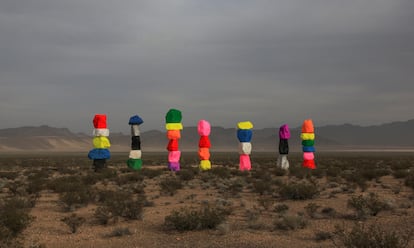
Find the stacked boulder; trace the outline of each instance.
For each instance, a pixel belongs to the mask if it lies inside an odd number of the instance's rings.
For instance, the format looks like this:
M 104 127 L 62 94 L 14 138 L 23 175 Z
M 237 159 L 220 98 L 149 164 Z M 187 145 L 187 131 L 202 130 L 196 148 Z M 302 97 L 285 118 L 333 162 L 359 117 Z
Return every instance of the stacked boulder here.
M 137 115 L 133 115 L 135 116 L 130 117 L 128 124 L 130 125 L 131 131 L 131 148 L 127 162 L 128 167 L 134 170 L 140 170 L 142 167 L 142 162 L 141 155 L 142 157 L 141 147 L 141 143 L 139 125 L 141 125 L 143 122 L 142 118 Z
M 314 142 L 315 136 L 313 123 L 311 119 L 306 119 L 308 120 L 305 120 L 302 126 L 301 141 L 302 139 L 303 160 L 303 167 L 311 169 L 316 169 L 316 167 L 314 159 L 314 151 L 315 153 Z
M 110 146 L 110 142 L 108 138 L 109 136 L 109 130 L 107 127 L 107 116 L 104 114 L 95 114 L 93 121 L 94 128 L 93 133 L 93 144 L 94 148 L 88 152 L 88 158 L 93 160 L 93 166 L 95 171 L 98 171 L 106 167 L 106 160 L 110 158 L 110 153 L 108 149 Z
M 209 139 L 209 136 L 211 132 L 211 126 L 209 122 L 205 120 L 200 120 L 198 123 L 197 130 L 198 128 L 198 134 L 200 135 L 199 144 L 198 157 L 199 155 L 200 163 L 199 168 L 204 171 L 209 170 L 211 169 L 210 152 L 211 143 Z
M 287 124 L 283 124 L 279 129 L 279 156 L 277 162 L 277 166 L 282 169 L 286 170 L 289 169 L 289 160 L 288 162 L 287 156 L 289 153 L 289 149 L 288 140 L 290 137 L 290 132 L 289 128 Z
M 168 153 L 168 168 L 172 171 L 180 171 L 180 161 L 181 153 L 179 150 L 178 142 L 181 137 L 181 133 L 179 132 L 183 129 L 182 120 L 182 114 L 180 110 L 174 109 L 170 109 L 167 113 L 165 117 L 167 134 L 167 138 L 170 140 L 167 146 Z
M 240 143 L 239 144 L 239 169 L 242 171 L 247 170 L 251 170 L 251 165 L 250 156 L 252 148 L 251 141 L 253 124 L 249 121 L 245 121 L 243 122 L 239 122 L 237 125 L 237 137 Z

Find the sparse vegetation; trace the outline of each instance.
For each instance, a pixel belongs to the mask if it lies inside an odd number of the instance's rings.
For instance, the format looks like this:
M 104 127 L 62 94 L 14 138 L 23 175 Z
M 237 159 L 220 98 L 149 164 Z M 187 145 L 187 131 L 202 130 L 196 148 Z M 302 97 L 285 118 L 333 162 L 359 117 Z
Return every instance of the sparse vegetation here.
M 107 235 L 105 237 L 109 238 L 116 237 L 121 237 L 125 236 L 132 235 L 131 230 L 130 232 L 129 228 L 125 227 L 118 227 L 114 229 Z
M 388 208 L 384 201 L 380 200 L 377 194 L 371 193 L 367 196 L 360 195 L 358 196 L 352 196 L 348 201 L 348 206 L 356 211 L 356 218 L 359 219 L 363 219 L 367 217 L 368 216 L 376 216 L 380 211 L 387 210 Z
M 85 222 L 85 218 L 78 216 L 74 213 L 73 213 L 69 216 L 64 217 L 61 221 L 63 222 L 70 228 L 71 232 L 72 233 L 76 233 L 79 227 Z
M 387 230 L 376 223 L 368 226 L 362 223 L 356 223 L 350 231 L 345 230 L 344 227 L 337 226 L 335 231 L 336 241 L 334 239 L 334 243 L 336 247 L 343 247 L 352 248 L 356 247 L 377 248 L 403 248 L 408 247 L 409 242 L 411 238 L 412 231 L 408 232 L 404 231 L 403 232 L 394 230 Z
M 167 177 L 165 178 L 160 180 L 159 184 L 160 188 L 160 190 L 162 194 L 171 195 L 171 196 L 175 194 L 177 190 L 182 188 L 182 185 L 181 180 L 177 179 L 179 178 L 173 178 Z
M 112 220 L 113 222 L 117 222 L 120 217 L 124 218 L 128 220 L 138 220 L 142 219 L 143 215 L 143 208 L 147 198 L 143 195 L 139 196 L 137 199 L 133 199 L 129 193 L 123 192 L 105 191 L 99 193 L 99 200 L 102 204 L 95 211 L 94 216 L 99 224 L 106 225 Z
M 29 213 L 29 206 L 24 198 L 13 197 L 0 204 L 0 226 L 2 227 L 0 236 L 5 238 L 9 237 L 15 237 L 19 234 L 30 225 L 30 224 L 34 219 Z
M 412 155 L 395 156 L 391 154 L 319 154 L 316 171 L 301 167 L 302 158 L 293 153 L 289 156 L 290 170 L 277 169 L 275 154 L 255 153 L 252 159 L 252 171 L 238 171 L 238 155 L 231 153 L 215 153 L 213 170 L 201 172 L 198 167 L 198 157 L 189 153 L 183 154 L 181 171 L 172 173 L 166 168 L 165 154 L 147 155 L 142 170 L 134 171 L 125 166 L 125 154 L 115 154 L 108 163 L 108 168 L 95 173 L 89 160 L 70 155 L 56 158 L 18 159 L 0 157 L 0 247 L 45 247 L 54 246 L 48 243 L 70 233 L 76 242 L 65 238 L 70 246 L 88 246 L 86 236 L 96 238 L 98 242 L 109 242 L 114 245 L 140 240 L 148 245 L 146 236 L 160 237 L 160 242 L 153 243 L 155 248 L 165 238 L 184 246 L 199 244 L 197 238 L 204 234 L 207 239 L 214 237 L 218 243 L 225 239 L 229 247 L 244 244 L 251 245 L 241 233 L 249 231 L 252 239 L 258 236 L 265 239 L 275 230 L 277 240 L 287 234 L 293 246 L 332 247 L 332 239 L 341 247 L 350 247 L 354 244 L 360 244 L 364 247 L 405 247 L 412 247 L 414 243 L 406 234 L 410 229 L 408 225 L 401 225 L 405 220 L 411 222 L 413 216 L 414 160 Z M 356 220 L 360 226 L 334 230 L 334 226 L 340 223 L 349 223 Z M 379 234 L 371 240 L 359 240 L 358 231 L 366 236 L 370 233 Z M 46 219 L 54 224 L 53 230 L 40 223 Z M 198 230 L 196 235 L 178 234 L 174 231 L 184 232 Z M 169 232 L 158 236 L 159 227 Z M 40 246 L 36 235 L 45 236 Z M 62 206 L 71 213 L 62 212 Z M 7 205 L 9 210 L 3 211 Z M 257 246 L 265 244 L 258 242 Z
M 292 230 L 301 229 L 305 228 L 308 224 L 308 222 L 303 216 L 297 215 L 284 215 L 275 220 L 274 224 L 274 228 L 277 230 L 282 230 L 287 231 Z
M 286 199 L 297 200 L 302 200 L 311 199 L 317 195 L 318 194 L 318 190 L 316 186 L 312 184 L 308 183 L 295 183 L 291 184 L 285 184 L 280 187 L 279 194 L 280 194 L 282 198 Z
M 289 211 L 289 206 L 285 204 L 277 204 L 274 209 L 275 212 L 280 214 L 284 214 L 288 209 Z
M 190 208 L 182 208 L 179 210 L 174 210 L 170 215 L 166 216 L 164 224 L 167 229 L 173 229 L 179 231 L 183 231 L 207 229 L 212 229 L 216 227 L 224 221 L 229 212 L 223 209 L 215 207 L 203 206 L 198 210 Z
M 412 169 L 408 174 L 405 179 L 405 185 L 412 188 L 413 190 L 414 188 L 414 169 Z

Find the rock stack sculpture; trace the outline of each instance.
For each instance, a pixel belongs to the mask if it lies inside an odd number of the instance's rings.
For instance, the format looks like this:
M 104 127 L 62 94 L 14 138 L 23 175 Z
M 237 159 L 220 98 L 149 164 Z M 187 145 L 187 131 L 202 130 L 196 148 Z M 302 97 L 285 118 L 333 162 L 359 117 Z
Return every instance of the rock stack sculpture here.
M 168 154 L 168 168 L 172 171 L 180 171 L 180 163 L 181 151 L 179 151 L 178 141 L 182 137 L 180 132 L 183 128 L 182 122 L 182 114 L 180 110 L 174 109 L 170 109 L 167 113 L 165 117 L 166 122 L 167 138 L 170 140 L 167 146 Z
M 301 141 L 302 139 L 303 160 L 303 167 L 311 169 L 316 169 L 316 167 L 314 159 L 314 151 L 315 153 L 314 142 L 315 136 L 313 123 L 311 119 L 306 119 L 308 120 L 305 120 L 302 126 Z
M 251 141 L 253 124 L 249 121 L 245 121 L 243 122 L 239 122 L 237 125 L 237 137 L 240 143 L 239 144 L 239 169 L 242 171 L 247 170 L 251 170 L 251 165 L 250 156 L 252 148 Z
M 94 128 L 93 133 L 93 144 L 94 148 L 88 152 L 88 158 L 93 160 L 93 166 L 95 171 L 98 171 L 106 167 L 106 160 L 110 158 L 110 153 L 108 149 L 110 146 L 110 142 L 108 138 L 109 136 L 109 130 L 107 127 L 107 116 L 104 114 L 95 114 L 93 121 Z
M 209 136 L 211 132 L 211 126 L 209 122 L 205 120 L 200 120 L 198 123 L 197 129 L 198 129 L 199 136 L 200 134 L 198 155 L 200 160 L 200 164 L 199 166 L 200 170 L 204 171 L 209 170 L 211 169 L 210 152 L 211 143 L 209 139 Z
M 131 131 L 131 149 L 129 154 L 129 158 L 127 161 L 127 166 L 132 169 L 135 170 L 140 170 L 142 167 L 142 161 L 141 156 L 142 158 L 141 145 L 140 132 L 139 127 L 143 122 L 142 118 L 137 115 L 135 115 L 130 117 L 128 124 L 130 125 Z
M 279 129 L 279 156 L 277 162 L 277 166 L 282 169 L 286 170 L 289 169 L 289 162 L 287 158 L 288 153 L 289 155 L 289 150 L 288 139 L 291 137 L 289 128 L 287 124 L 283 124 Z

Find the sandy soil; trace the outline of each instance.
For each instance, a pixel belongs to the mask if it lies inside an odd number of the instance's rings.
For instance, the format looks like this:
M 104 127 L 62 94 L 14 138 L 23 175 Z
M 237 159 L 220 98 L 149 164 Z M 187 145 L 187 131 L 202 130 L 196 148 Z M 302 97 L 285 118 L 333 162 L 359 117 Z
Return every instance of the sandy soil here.
M 316 241 L 315 234 L 319 232 L 333 232 L 336 225 L 352 226 L 353 221 L 339 217 L 325 218 L 313 218 L 307 217 L 308 221 L 306 228 L 291 231 L 275 230 L 273 224 L 276 214 L 272 209 L 278 204 L 285 204 L 289 206 L 288 214 L 305 213 L 305 207 L 310 203 L 315 203 L 323 208 L 329 207 L 334 209 L 339 215 L 352 214 L 352 209 L 347 208 L 347 201 L 352 195 L 365 194 L 372 192 L 376 193 L 393 206 L 392 210 L 382 211 L 377 216 L 368 218 L 365 223 L 376 223 L 391 230 L 414 224 L 414 211 L 412 198 L 413 190 L 403 185 L 403 181 L 390 176 L 384 176 L 378 181 L 370 181 L 368 189 L 364 193 L 359 190 L 348 192 L 338 189 L 340 185 L 336 186 L 324 178 L 318 180 L 318 184 L 321 191 L 316 199 L 298 201 L 288 200 L 281 200 L 270 195 L 262 196 L 245 187 L 239 196 L 230 197 L 212 186 L 206 189 L 201 186 L 203 182 L 197 178 L 185 183 L 184 187 L 173 196 L 167 196 L 160 193 L 159 183 L 160 177 L 152 179 L 145 178 L 145 192 L 147 199 L 153 202 L 153 206 L 145 207 L 143 220 L 129 221 L 122 220 L 116 223 L 105 226 L 97 224 L 94 220 L 93 214 L 97 206 L 93 204 L 75 210 L 76 215 L 85 217 L 86 221 L 73 235 L 61 219 L 71 213 L 63 211 L 57 194 L 49 190 L 42 191 L 36 205 L 30 212 L 36 219 L 23 233 L 25 247 L 34 247 L 41 244 L 47 247 L 76 248 L 93 247 L 239 247 L 334 247 L 331 240 Z M 181 232 L 166 230 L 163 225 L 165 217 L 173 211 L 185 206 L 199 206 L 203 202 L 214 203 L 224 199 L 234 209 L 224 224 L 212 230 L 205 230 Z M 120 227 L 129 229 L 132 234 L 119 237 L 105 237 L 115 229 Z M 258 203 L 259 198 L 267 198 L 271 200 L 271 206 L 267 210 Z M 252 222 L 247 213 L 254 210 L 259 214 L 257 219 Z M 285 176 L 281 180 L 289 181 L 289 177 Z M 156 169 L 161 168 L 153 165 L 151 168 Z M 162 176 L 174 176 L 170 174 Z

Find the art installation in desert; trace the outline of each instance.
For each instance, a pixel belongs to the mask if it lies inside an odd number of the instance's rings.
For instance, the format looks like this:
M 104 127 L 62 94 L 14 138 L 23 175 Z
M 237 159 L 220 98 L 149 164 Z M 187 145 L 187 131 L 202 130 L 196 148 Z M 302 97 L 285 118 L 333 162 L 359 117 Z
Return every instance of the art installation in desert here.
M 96 172 L 106 167 L 106 162 L 111 156 L 109 149 L 111 145 L 109 139 L 109 130 L 107 127 L 107 118 L 106 114 L 95 114 L 93 121 L 93 149 L 89 151 L 88 158 L 93 160 L 93 167 Z M 179 141 L 181 138 L 181 131 L 183 128 L 181 110 L 171 108 L 165 116 L 165 127 L 167 131 L 166 135 L 168 140 L 167 151 L 168 149 L 168 168 L 172 171 L 180 171 L 180 166 L 181 152 L 179 149 Z M 239 170 L 243 171 L 247 170 L 251 170 L 251 162 L 250 157 L 252 149 L 251 141 L 253 132 L 253 124 L 249 121 L 237 122 L 237 137 L 239 141 L 238 154 L 239 152 Z M 131 148 L 127 162 L 128 167 L 134 170 L 140 170 L 143 164 L 142 157 L 140 131 L 139 126 L 143 123 L 143 119 L 139 115 L 130 116 L 129 123 L 131 131 Z M 314 143 L 315 137 L 314 126 L 311 119 L 306 119 L 303 123 L 300 136 L 302 142 L 303 160 L 302 166 L 311 169 L 316 169 L 315 158 L 314 154 L 315 150 Z M 198 121 L 197 130 L 200 137 L 198 147 L 199 167 L 201 171 L 211 170 L 210 152 L 211 144 L 210 140 L 211 126 L 208 121 L 203 119 Z M 279 155 L 277 161 L 277 167 L 285 170 L 289 170 L 289 160 L 288 162 L 289 146 L 288 141 L 291 136 L 288 124 L 285 124 L 279 127 Z
M 199 136 L 200 134 L 198 155 L 200 160 L 200 164 L 199 166 L 200 170 L 204 171 L 209 170 L 211 169 L 210 152 L 211 143 L 209 137 L 209 136 L 211 132 L 211 126 L 209 122 L 205 120 L 199 120 L 197 128 Z
M 95 171 L 98 171 L 106 167 L 106 160 L 110 158 L 110 153 L 108 149 L 110 146 L 110 142 L 108 138 L 109 136 L 109 130 L 107 127 L 107 116 L 104 114 L 95 114 L 93 121 L 94 128 L 93 133 L 93 144 L 94 148 L 88 152 L 88 158 L 93 160 L 93 166 Z
M 250 156 L 252 148 L 251 142 L 252 136 L 253 131 L 252 133 L 253 124 L 249 121 L 245 121 L 243 122 L 239 122 L 237 125 L 237 137 L 240 143 L 239 144 L 239 169 L 242 171 L 247 170 L 251 170 L 251 165 Z
M 287 158 L 287 156 L 289 153 L 289 149 L 288 140 L 290 137 L 290 132 L 289 128 L 287 124 L 283 124 L 279 129 L 279 156 L 277 162 L 277 166 L 285 170 L 289 169 L 289 162 Z
M 311 169 L 316 169 L 316 166 L 314 158 L 314 151 L 315 153 L 314 142 L 315 138 L 314 127 L 313 123 L 311 119 L 306 119 L 303 124 L 302 127 L 301 138 L 302 142 L 303 160 L 303 164 L 302 162 L 303 167 L 305 167 Z
M 182 137 L 180 132 L 183 128 L 182 122 L 182 114 L 180 110 L 174 109 L 170 109 L 165 116 L 167 135 L 169 142 L 167 146 L 168 154 L 168 168 L 172 171 L 180 171 L 180 163 L 181 151 L 179 151 L 178 141 Z
M 137 115 L 135 115 L 130 117 L 128 124 L 130 125 L 131 133 L 131 148 L 127 162 L 128 167 L 134 170 L 140 170 L 142 167 L 142 158 L 140 133 L 139 124 L 140 126 L 143 122 L 142 118 Z

